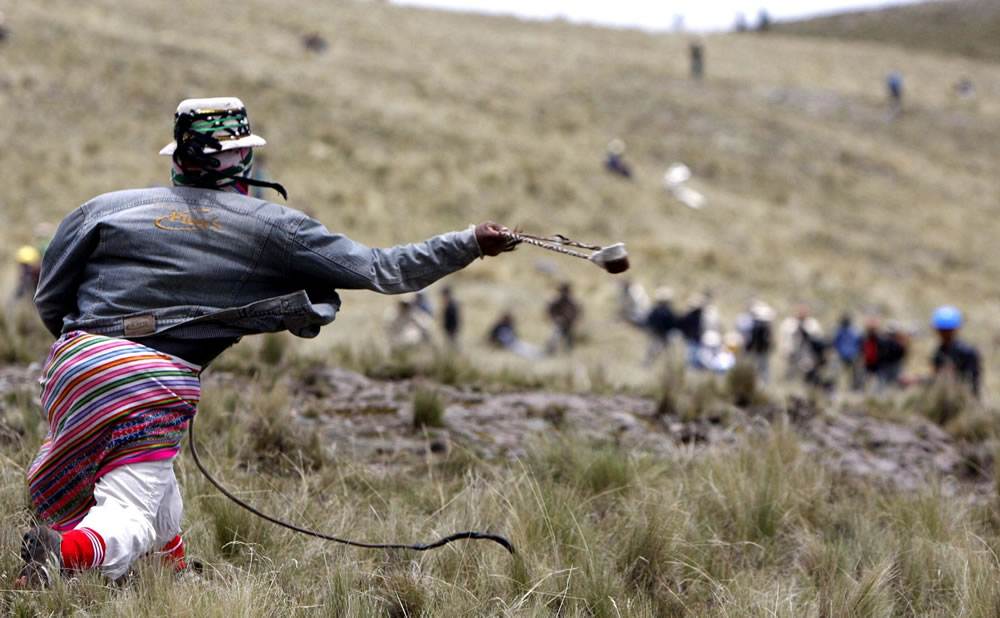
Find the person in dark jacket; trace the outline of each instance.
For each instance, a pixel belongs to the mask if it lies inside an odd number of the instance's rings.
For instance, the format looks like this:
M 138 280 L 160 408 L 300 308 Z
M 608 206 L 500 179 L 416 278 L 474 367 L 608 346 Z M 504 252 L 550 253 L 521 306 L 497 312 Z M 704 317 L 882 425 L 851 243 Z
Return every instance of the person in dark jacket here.
M 695 292 L 688 300 L 688 309 L 677 317 L 676 328 L 683 338 L 685 343 L 688 366 L 695 367 L 698 363 L 697 359 L 703 335 L 706 330 L 706 309 L 709 304 L 708 296 Z
M 673 291 L 665 286 L 659 286 L 654 293 L 654 304 L 647 315 L 645 321 L 645 325 L 649 340 L 643 364 L 647 366 L 651 364 L 668 345 L 670 335 L 678 326 L 678 321 L 672 306 Z
M 979 351 L 970 344 L 958 338 L 957 334 L 964 320 L 958 309 L 951 306 L 940 306 L 932 314 L 932 325 L 939 337 L 939 344 L 934 353 L 931 360 L 935 375 L 950 374 L 969 386 L 975 396 L 979 397 L 981 364 Z
M 871 316 L 866 322 L 866 327 L 864 335 L 861 340 L 861 351 L 866 379 L 875 381 L 877 393 L 889 386 L 901 386 L 901 380 L 902 366 L 909 351 L 909 341 L 902 329 L 894 325 L 890 325 L 883 331 L 879 320 Z
M 571 286 L 567 281 L 560 285 L 557 297 L 550 302 L 547 307 L 547 314 L 553 325 L 553 331 L 546 346 L 546 353 L 551 354 L 556 352 L 560 345 L 568 352 L 572 351 L 576 337 L 575 328 L 582 312 L 580 304 L 572 296 Z
M 693 40 L 689 42 L 688 52 L 689 50 L 689 57 L 690 73 L 692 78 L 700 80 L 703 76 L 704 72 L 705 56 L 704 46 L 700 40 Z
M 27 474 L 30 498 L 43 525 L 28 531 L 22 539 L 23 568 L 15 581 L 20 586 L 45 586 L 60 572 L 93 569 L 114 580 L 123 576 L 140 556 L 155 550 L 183 564 L 181 529 L 182 501 L 172 465 L 183 437 L 196 412 L 203 369 L 221 353 L 247 335 L 287 330 L 301 337 L 314 337 L 333 320 L 342 303 L 336 290 L 363 289 L 386 294 L 414 292 L 484 256 L 497 255 L 510 246 L 503 226 L 491 222 L 390 249 L 373 249 L 329 230 L 302 212 L 247 195 L 250 186 L 267 186 L 286 196 L 283 186 L 252 177 L 253 150 L 267 142 L 252 132 L 245 106 L 235 97 L 182 100 L 174 117 L 174 140 L 159 152 L 171 156 L 173 186 L 119 191 L 100 195 L 72 211 L 61 223 L 43 257 L 35 306 L 44 325 L 57 338 L 41 371 L 41 401 L 49 429 Z
M 459 332 L 461 323 L 460 307 L 453 295 L 451 287 L 445 287 L 442 291 L 442 327 L 449 345 L 453 348 L 457 348 Z
M 756 369 L 758 377 L 766 383 L 769 379 L 769 358 L 773 343 L 772 325 L 774 317 L 774 310 L 762 300 L 752 302 L 746 315 L 738 317 L 737 322 L 744 341 L 743 351 Z
M 886 327 L 886 335 L 880 345 L 879 352 L 879 371 L 885 384 L 900 386 L 904 385 L 902 373 L 904 363 L 909 352 L 910 342 L 908 335 L 900 325 L 891 323 Z

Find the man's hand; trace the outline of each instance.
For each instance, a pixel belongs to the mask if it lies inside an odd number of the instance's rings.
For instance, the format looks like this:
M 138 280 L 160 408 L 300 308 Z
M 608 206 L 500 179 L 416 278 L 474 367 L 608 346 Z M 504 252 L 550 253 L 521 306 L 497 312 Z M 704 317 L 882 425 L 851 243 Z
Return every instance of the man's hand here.
M 475 231 L 475 237 L 482 253 L 489 256 L 495 256 L 504 251 L 509 249 L 515 243 L 501 233 L 510 231 L 507 227 L 491 221 L 486 221 L 476 226 Z

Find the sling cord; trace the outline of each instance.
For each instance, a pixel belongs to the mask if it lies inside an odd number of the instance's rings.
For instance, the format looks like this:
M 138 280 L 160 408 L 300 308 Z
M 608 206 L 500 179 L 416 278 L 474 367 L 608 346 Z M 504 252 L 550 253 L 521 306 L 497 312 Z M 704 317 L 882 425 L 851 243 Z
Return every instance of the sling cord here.
M 560 253 L 589 260 L 592 256 L 557 245 L 567 245 L 592 250 L 600 250 L 601 247 L 575 242 L 561 235 L 557 235 L 553 237 L 544 237 L 527 234 L 514 230 L 516 231 L 500 232 L 501 236 L 514 243 L 518 243 L 523 242 L 528 244 Z
M 304 534 L 331 541 L 357 547 L 379 549 L 408 549 L 418 551 L 424 551 L 437 548 L 456 540 L 467 539 L 483 539 L 493 541 L 501 545 L 511 553 L 515 553 L 515 548 L 509 540 L 502 536 L 475 531 L 458 532 L 447 536 L 429 544 L 379 543 L 367 543 L 341 538 L 318 532 L 289 523 L 264 513 L 243 501 L 229 491 L 207 471 L 200 459 L 195 445 L 194 424 L 194 416 L 189 422 L 190 432 L 190 449 L 195 462 L 199 469 L 214 486 L 228 498 L 243 508 L 260 517 L 273 523 Z

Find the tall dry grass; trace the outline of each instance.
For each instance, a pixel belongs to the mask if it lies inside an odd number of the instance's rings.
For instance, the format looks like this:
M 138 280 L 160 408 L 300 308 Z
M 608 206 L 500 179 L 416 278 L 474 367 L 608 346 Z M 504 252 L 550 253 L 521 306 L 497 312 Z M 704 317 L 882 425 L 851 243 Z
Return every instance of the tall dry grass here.
M 185 503 L 185 536 L 188 555 L 205 563 L 203 575 L 178 578 L 151 559 L 141 561 L 130 583 L 111 587 L 92 573 L 61 581 L 45 593 L 0 588 L 0 610 L 6 615 L 132 615 L 279 616 L 291 615 L 394 616 L 678 616 L 771 615 L 794 616 L 993 616 L 998 602 L 1000 526 L 995 499 L 977 503 L 956 499 L 945 485 L 907 493 L 829 471 L 803 449 L 796 433 L 782 421 L 758 425 L 736 445 L 657 453 L 631 451 L 569 432 L 537 437 L 522 457 L 486 460 L 458 447 L 440 455 L 398 456 L 390 467 L 343 456 L 326 456 L 318 467 L 301 464 L 312 440 L 289 423 L 279 423 L 287 466 L 273 466 L 239 423 L 225 421 L 225 406 L 217 399 L 201 412 L 200 439 L 208 466 L 244 499 L 283 519 L 352 538 L 373 541 L 427 541 L 460 529 L 480 529 L 508 536 L 518 549 L 513 556 L 491 543 L 458 542 L 433 552 L 375 551 L 344 547 L 292 533 L 248 514 L 217 493 L 184 455 L 176 463 Z M 29 519 L 22 474 L 38 440 L 27 431 L 23 442 L 2 442 L 2 544 L 13 549 Z M 3 423 L 17 426 L 30 417 L 32 404 L 17 402 L 3 406 Z M 16 551 L 0 553 L 0 572 L 7 583 L 18 567 Z M 244 404 L 256 399 L 229 385 L 215 396 Z

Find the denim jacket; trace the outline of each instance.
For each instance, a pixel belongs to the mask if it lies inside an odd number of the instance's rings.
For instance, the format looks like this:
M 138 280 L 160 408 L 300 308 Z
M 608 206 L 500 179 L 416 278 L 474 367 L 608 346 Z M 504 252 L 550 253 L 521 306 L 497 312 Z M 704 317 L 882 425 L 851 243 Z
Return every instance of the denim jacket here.
M 205 189 L 170 187 L 121 191 L 101 195 L 74 210 L 61 223 L 44 256 L 35 304 L 45 326 L 55 335 L 74 330 L 117 337 L 140 338 L 160 334 L 182 340 L 222 338 L 288 330 L 300 337 L 313 337 L 334 318 L 341 304 L 336 289 L 366 289 L 387 294 L 416 291 L 468 265 L 481 254 L 472 229 L 435 236 L 423 242 L 375 250 L 327 230 L 322 224 L 296 210 L 238 194 Z

